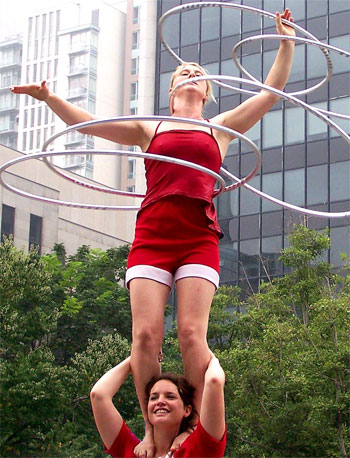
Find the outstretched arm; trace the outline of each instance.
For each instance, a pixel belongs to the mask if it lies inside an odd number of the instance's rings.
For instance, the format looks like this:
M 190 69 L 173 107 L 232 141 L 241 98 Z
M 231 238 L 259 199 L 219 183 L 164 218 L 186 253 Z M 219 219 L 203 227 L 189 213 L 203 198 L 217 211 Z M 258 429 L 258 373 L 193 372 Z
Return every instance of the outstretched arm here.
M 114 396 L 118 391 L 131 371 L 130 362 L 130 357 L 129 357 L 110 370 L 101 377 L 92 388 L 90 395 L 91 402 L 96 425 L 103 442 L 107 448 L 111 447 L 116 438 L 119 433 L 123 423 L 123 420 L 120 414 L 114 405 L 112 400 Z
M 225 374 L 217 358 L 211 353 L 211 359 L 205 374 L 205 379 L 201 409 L 200 420 L 201 424 L 206 431 L 208 433 L 216 439 L 221 440 L 225 431 L 225 413 L 224 394 Z
M 218 115 L 212 119 L 213 122 L 218 123 L 231 128 L 241 133 L 245 132 L 255 125 L 272 107 L 278 101 L 279 96 L 263 89 L 260 93 L 250 98 L 234 109 Z M 288 80 L 291 68 L 294 51 L 294 41 L 281 39 L 280 46 L 276 58 L 264 83 L 276 89 L 283 90 Z M 276 12 L 276 27 L 278 35 L 295 36 L 295 32 L 293 28 L 282 23 L 282 18 L 293 22 L 290 9 L 286 9 L 283 14 Z
M 63 120 L 66 124 L 71 125 L 87 121 L 98 119 L 88 112 L 65 100 L 50 91 L 44 80 L 40 85 L 36 84 L 31 84 L 19 86 L 14 86 L 10 88 L 11 92 L 18 94 L 26 94 L 38 100 L 46 103 L 53 112 Z M 142 122 L 134 120 L 120 123 L 109 123 L 96 125 L 78 130 L 86 134 L 98 136 L 117 143 L 129 145 L 141 145 L 148 142 Z

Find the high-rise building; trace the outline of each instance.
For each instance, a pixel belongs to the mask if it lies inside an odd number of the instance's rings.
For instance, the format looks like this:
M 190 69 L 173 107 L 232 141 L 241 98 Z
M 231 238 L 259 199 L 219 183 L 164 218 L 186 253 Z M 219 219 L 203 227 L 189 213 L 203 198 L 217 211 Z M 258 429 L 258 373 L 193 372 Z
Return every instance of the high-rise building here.
M 12 142 L 12 147 L 26 153 L 39 151 L 43 143 L 53 134 L 63 130 L 67 125 L 50 111 L 46 104 L 26 96 L 14 96 L 8 88 L 15 84 L 25 84 L 45 80 L 54 93 L 101 118 L 138 114 L 153 114 L 157 2 L 153 0 L 92 0 L 79 3 L 71 1 L 57 2 L 56 6 L 35 12 L 28 18 L 26 31 L 23 37 L 23 56 L 13 50 L 11 55 L 1 51 L 3 72 L 15 62 L 22 73 L 22 78 L 2 78 L 0 89 L 0 126 L 4 127 L 4 134 L 9 135 L 10 124 L 1 117 L 12 105 L 17 106 L 13 119 L 18 121 L 18 130 L 15 134 L 18 145 Z M 137 191 L 141 193 L 145 186 L 143 161 L 132 158 L 98 154 L 94 155 L 83 154 L 63 156 L 57 164 L 71 172 L 78 173 L 90 179 L 89 183 L 97 182 L 115 188 L 133 191 L 137 182 Z M 69 221 L 80 227 L 86 225 L 104 234 L 106 241 L 111 236 L 126 240 L 132 240 L 136 211 L 119 213 L 76 209 L 60 206 L 59 211 L 59 221 Z M 56 151 L 95 149 L 99 151 L 121 149 L 134 150 L 134 146 L 126 147 L 97 137 L 85 136 L 77 132 L 71 132 L 56 140 L 52 147 Z M 1 211 L 1 224 L 5 227 L 21 227 L 20 219 L 25 220 L 24 227 L 28 227 L 28 208 L 23 214 L 23 199 L 5 191 L 0 197 L 6 211 Z M 67 185 L 72 192 L 66 200 L 76 200 L 85 202 L 91 197 L 91 201 L 99 203 L 104 200 L 104 195 L 84 193 L 87 188 L 80 188 L 82 194 Z M 41 218 L 46 229 L 52 224 L 51 236 L 57 232 L 56 222 L 48 217 L 47 207 L 38 205 L 32 213 Z M 127 201 L 115 196 L 107 196 L 106 201 L 121 205 L 136 205 L 134 198 Z M 28 180 L 25 187 L 33 186 L 32 193 L 38 193 L 37 183 Z M 29 231 L 22 237 L 15 231 L 15 241 L 25 241 Z M 35 168 L 29 161 L 27 173 L 33 176 Z M 9 40 L 0 44 L 0 50 L 5 49 Z M 34 208 L 33 202 L 29 200 L 29 207 Z M 62 191 L 57 184 L 57 192 Z M 3 137 L 0 131 L 0 143 Z
M 126 115 L 154 115 L 155 71 L 156 37 L 157 2 L 150 0 L 130 0 L 127 2 L 126 25 L 127 34 L 125 45 L 125 69 L 124 78 L 125 84 L 123 113 Z M 142 159 L 137 159 L 131 156 L 122 161 L 122 188 L 134 193 L 136 187 L 138 192 L 144 192 L 145 188 L 144 167 Z M 138 151 L 139 147 L 129 146 L 129 152 Z
M 76 105 L 96 115 L 105 117 L 122 114 L 123 74 L 121 70 L 124 62 L 125 13 L 103 2 L 95 2 L 96 7 L 92 8 L 77 2 L 66 2 L 48 10 L 39 11 L 28 18 L 27 27 L 23 41 L 22 84 L 45 80 L 53 92 Z M 63 130 L 66 126 L 45 104 L 30 97 L 20 97 L 19 130 L 18 150 L 30 153 L 39 151 L 43 142 L 56 132 Z M 74 131 L 58 139 L 54 145 L 56 150 L 83 149 L 102 149 L 107 146 L 104 140 L 89 137 Z M 94 170 L 95 157 L 88 154 L 66 156 L 57 163 L 71 171 L 99 181 L 100 173 Z M 108 165 L 103 176 L 104 183 L 114 186 L 118 184 L 117 167 Z
M 295 205 L 317 210 L 338 212 L 350 210 L 350 146 L 334 131 L 318 118 L 287 102 L 280 101 L 247 135 L 262 151 L 262 169 L 249 183 L 256 188 Z M 256 289 L 263 279 L 284 274 L 283 266 L 278 260 L 281 249 L 287 245 L 287 236 L 293 224 L 306 219 L 309 227 L 318 229 L 329 228 L 332 246 L 326 258 L 335 265 L 341 265 L 340 252 L 350 253 L 350 231 L 349 218 L 336 219 L 306 218 L 299 213 L 289 211 L 260 198 L 245 188 L 219 196 L 216 202 L 220 224 L 226 236 L 220 241 L 221 266 L 221 283 L 239 285 L 245 290 Z M 183 60 L 200 62 L 211 74 L 240 76 L 232 58 L 232 49 L 237 42 L 249 36 L 276 32 L 273 20 L 251 12 L 242 12 L 232 8 L 205 7 L 185 10 L 170 16 L 164 23 L 164 35 L 169 44 Z M 242 0 L 242 4 L 272 12 L 290 6 L 295 22 L 326 43 L 350 51 L 349 27 L 350 19 L 349 3 L 345 0 L 293 1 L 290 5 L 282 0 Z M 336 53 L 331 53 L 335 71 L 329 83 L 301 98 L 314 106 L 348 114 L 350 103 L 350 61 Z M 319 48 L 297 44 L 289 82 L 286 88 L 287 92 L 302 90 L 320 81 L 327 73 L 325 58 Z M 241 61 L 244 67 L 260 81 L 264 81 L 279 46 L 278 41 L 264 40 L 250 43 L 241 49 Z M 158 72 L 156 79 L 156 113 L 169 115 L 168 102 L 169 77 L 178 63 L 158 42 L 157 55 Z M 233 141 L 225 160 L 226 167 L 237 176 L 244 176 L 254 167 L 255 155 L 245 144 Z M 244 100 L 247 95 L 213 86 L 217 103 L 212 103 L 206 107 L 206 117 L 210 118 L 220 112 L 232 109 Z M 171 8 L 187 1 L 173 0 L 158 0 L 158 18 Z M 334 119 L 345 131 L 349 132 L 349 120 Z
M 21 78 L 22 50 L 22 39 L 18 36 L 8 39 L 0 43 L 0 143 L 13 149 L 17 149 L 18 129 L 19 97 L 11 93 L 8 89 L 10 86 L 20 84 Z
M 15 115 L 1 117 L 3 111 L 17 104 L 18 133 L 14 133 L 17 144 L 11 143 L 21 151 L 31 153 L 39 151 L 44 141 L 66 127 L 65 123 L 52 113 L 46 105 L 27 96 L 19 97 L 10 93 L 8 89 L 12 84 L 26 84 L 45 80 L 52 91 L 61 97 L 99 117 L 105 118 L 140 113 L 153 115 L 156 20 L 156 2 L 149 0 L 134 0 L 110 2 L 96 0 L 89 2 L 58 2 L 56 6 L 34 12 L 28 19 L 23 39 L 23 56 L 16 55 L 17 70 L 23 74 L 9 79 L 7 69 L 9 51 L 2 53 L 4 65 L 0 64 L 2 74 L 1 103 L 4 107 L 0 114 L 2 128 L 0 135 L 10 136 L 10 122 Z M 142 163 L 132 158 L 121 159 L 117 156 L 82 154 L 55 158 L 55 163 L 68 170 L 112 187 L 134 190 L 136 176 L 142 174 Z M 51 149 L 58 151 L 73 150 L 87 150 L 122 149 L 122 146 L 103 139 L 84 135 L 75 130 L 56 140 Z M 10 40 L 1 43 L 1 49 L 9 48 Z M 141 179 L 140 190 L 144 188 Z

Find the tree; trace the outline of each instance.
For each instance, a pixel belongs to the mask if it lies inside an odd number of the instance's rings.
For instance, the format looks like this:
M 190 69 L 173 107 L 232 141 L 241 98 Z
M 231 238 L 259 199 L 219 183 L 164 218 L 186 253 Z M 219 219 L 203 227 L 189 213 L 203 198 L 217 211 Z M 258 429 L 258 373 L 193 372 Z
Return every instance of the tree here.
M 1 350 L 0 366 L 2 386 L 1 395 L 2 417 L 1 452 L 3 457 L 22 451 L 39 450 L 45 435 L 53 426 L 52 416 L 60 415 L 65 406 L 64 385 L 65 370 L 56 366 L 54 356 L 47 346 L 51 336 L 56 330 L 60 312 L 53 302 L 51 294 L 51 275 L 45 269 L 43 261 L 34 249 L 27 254 L 14 247 L 11 241 L 7 240 L 0 245 L 0 300 L 1 330 L 0 334 Z
M 224 308 L 220 314 L 213 307 L 214 321 L 210 318 L 209 335 L 215 336 L 214 344 L 218 342 L 217 353 L 225 369 L 227 380 L 226 397 L 228 428 L 228 440 L 227 455 L 232 456 L 264 456 L 268 457 L 309 456 L 347 456 L 350 445 L 349 426 L 349 345 L 350 311 L 349 276 L 336 276 L 330 266 L 322 262 L 317 262 L 317 258 L 329 244 L 327 233 L 318 233 L 298 226 L 291 236 L 289 249 L 282 252 L 281 259 L 294 269 L 291 273 L 262 286 L 259 294 L 255 294 L 242 303 L 228 290 L 218 290 L 218 296 L 227 295 L 227 301 L 223 297 L 216 305 Z M 227 333 L 228 316 L 224 312 L 229 305 L 246 309 L 246 313 L 234 313 Z
M 85 349 L 89 339 L 97 339 L 112 332 L 116 332 L 130 340 L 131 336 L 131 315 L 128 290 L 122 285 L 125 274 L 126 262 L 128 251 L 128 246 L 115 248 L 104 251 L 97 249 L 91 249 L 87 246 L 83 246 L 78 249 L 77 253 L 67 259 L 64 257 L 64 265 L 58 258 L 56 253 L 44 257 L 44 261 L 55 277 L 55 296 L 60 305 L 61 315 L 58 322 L 58 329 L 53 350 L 61 364 L 68 363 L 75 353 Z
M 64 255 L 59 258 L 55 254 L 40 257 L 34 249 L 27 253 L 14 247 L 11 241 L 5 241 L 0 247 L 0 309 L 1 321 L 0 346 L 1 350 L 0 369 L 2 388 L 1 392 L 2 424 L 0 448 L 1 456 L 22 455 L 76 457 L 103 456 L 102 447 L 95 428 L 88 398 L 89 390 L 98 377 L 109 367 L 122 359 L 131 351 L 128 341 L 116 333 L 107 336 L 108 331 L 114 331 L 113 321 L 119 318 L 121 322 L 115 324 L 127 335 L 130 325 L 130 316 L 127 291 L 118 283 L 122 278 L 127 248 L 115 249 L 106 252 L 94 251 L 84 247 L 76 255 L 82 259 L 66 259 Z M 129 391 L 120 409 L 130 414 L 137 403 L 136 396 L 132 397 L 129 381 Z M 64 335 L 68 338 L 70 357 L 65 365 L 61 357 L 60 346 L 65 344 Z M 92 328 L 93 337 L 99 336 L 98 340 L 89 340 L 88 335 Z M 121 309 L 116 312 L 115 306 L 122 303 Z M 82 334 L 70 338 L 77 331 Z M 89 320 L 94 323 L 89 329 Z M 88 332 L 80 331 L 85 327 Z

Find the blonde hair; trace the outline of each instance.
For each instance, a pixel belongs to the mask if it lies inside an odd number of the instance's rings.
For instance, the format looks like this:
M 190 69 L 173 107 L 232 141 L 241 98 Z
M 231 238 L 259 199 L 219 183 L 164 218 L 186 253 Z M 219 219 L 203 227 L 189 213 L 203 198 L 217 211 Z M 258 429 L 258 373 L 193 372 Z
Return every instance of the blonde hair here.
M 173 83 L 176 76 L 181 73 L 181 72 L 186 66 L 191 65 L 196 67 L 201 71 L 203 72 L 203 75 L 209 75 L 208 71 L 206 70 L 202 67 L 196 62 L 183 62 L 177 66 L 171 77 L 170 84 L 170 89 L 173 89 Z M 206 83 L 206 98 L 203 103 L 203 107 L 208 101 L 213 101 L 216 103 L 215 97 L 214 96 L 212 87 L 211 82 L 207 80 Z M 169 98 L 169 103 L 171 114 L 173 111 L 171 100 L 173 95 L 174 94 L 170 93 Z

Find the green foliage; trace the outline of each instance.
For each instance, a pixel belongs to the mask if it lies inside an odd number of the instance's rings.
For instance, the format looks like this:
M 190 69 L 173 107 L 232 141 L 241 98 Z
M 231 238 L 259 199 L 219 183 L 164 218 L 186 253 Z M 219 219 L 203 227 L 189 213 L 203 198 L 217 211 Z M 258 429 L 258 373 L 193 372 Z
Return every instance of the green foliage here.
M 131 324 L 127 291 L 119 284 L 124 274 L 127 248 L 114 249 L 104 252 L 83 247 L 74 258 L 66 259 L 64 247 L 60 247 L 60 259 L 55 253 L 42 257 L 34 250 L 27 253 L 14 247 L 11 241 L 0 244 L 0 312 L 1 318 L 0 349 L 1 353 L 0 370 L 2 384 L 1 397 L 2 412 L 0 450 L 1 456 L 90 457 L 104 456 L 102 445 L 95 427 L 89 400 L 89 392 L 93 384 L 107 369 L 130 353 L 130 346 L 127 340 L 116 333 L 112 335 L 106 335 L 118 327 L 128 335 Z M 119 400 L 120 409 L 126 417 L 132 415 L 137 405 L 131 379 L 124 388 L 127 392 L 125 398 Z M 62 358 L 65 337 L 70 345 L 67 361 Z M 113 327 L 113 320 L 122 320 Z M 121 304 L 122 310 L 116 308 Z
M 44 257 L 47 267 L 52 273 L 55 279 L 54 293 L 56 300 L 60 305 L 61 314 L 58 323 L 58 328 L 53 350 L 61 364 L 67 364 L 76 352 L 84 351 L 90 339 L 98 339 L 109 333 L 116 332 L 131 340 L 131 317 L 128 292 L 121 284 L 125 274 L 126 258 L 128 251 L 128 247 L 121 247 L 110 249 L 104 252 L 98 249 L 91 249 L 87 246 L 81 246 L 75 255 L 68 258 L 64 256 L 59 260 L 56 253 Z
M 226 402 L 228 433 L 227 456 L 240 457 L 347 457 L 350 449 L 349 417 L 350 405 L 350 334 L 350 261 L 345 257 L 341 276 L 319 258 L 329 245 L 328 234 L 297 227 L 290 237 L 290 246 L 281 253 L 281 260 L 291 269 L 289 274 L 261 286 L 260 292 L 242 301 L 238 288 L 221 286 L 215 295 L 211 311 L 208 333 L 210 345 L 220 359 L 226 373 Z M 89 398 L 89 390 L 100 376 L 130 353 L 131 322 L 128 292 L 122 286 L 128 247 L 115 248 L 104 252 L 83 245 L 74 256 L 67 257 L 63 246 L 56 244 L 52 254 L 40 257 L 34 250 L 26 254 L 6 240 L 0 247 L 0 308 L 1 322 L 0 359 L 2 422 L 0 453 L 2 457 L 21 456 L 76 458 L 96 458 L 105 456 L 93 419 Z M 141 437 L 144 427 L 131 376 L 113 401 L 134 432 Z M 175 327 L 165 335 L 163 371 L 183 372 Z
M 349 269 L 342 277 L 335 275 L 330 266 L 316 260 L 323 250 L 329 246 L 328 234 L 311 231 L 299 226 L 292 235 L 289 248 L 283 252 L 281 259 L 294 268 L 290 274 L 269 284 L 262 285 L 261 291 L 240 304 L 231 299 L 230 290 L 218 291 L 219 296 L 227 294 L 227 301 L 221 297 L 219 305 L 224 310 L 220 313 L 213 309 L 215 320 L 208 328 L 219 344 L 217 353 L 224 367 L 227 379 L 226 398 L 228 433 L 227 456 L 251 456 L 284 457 L 310 456 L 330 457 L 347 456 L 350 446 L 349 422 L 350 400 L 350 388 L 349 371 L 350 353 L 349 340 L 350 318 Z M 231 318 L 230 333 L 226 332 L 227 308 L 232 303 L 237 310 L 245 309 L 246 313 L 234 313 Z M 217 316 L 225 318 L 217 321 Z M 218 337 L 221 328 L 222 338 Z

